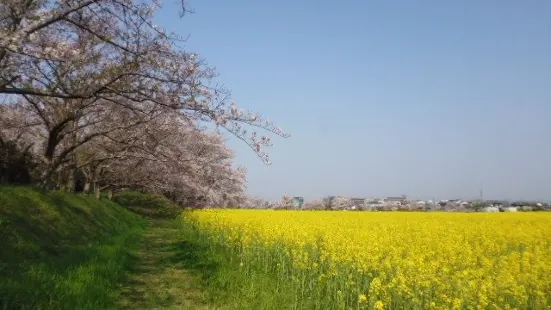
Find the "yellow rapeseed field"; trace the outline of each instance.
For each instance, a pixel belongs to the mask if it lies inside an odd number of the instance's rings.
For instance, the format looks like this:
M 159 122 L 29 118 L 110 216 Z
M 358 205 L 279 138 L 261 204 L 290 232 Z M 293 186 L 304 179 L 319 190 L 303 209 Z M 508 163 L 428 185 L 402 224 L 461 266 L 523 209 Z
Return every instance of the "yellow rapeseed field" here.
M 302 299 L 319 299 L 319 309 L 327 308 L 412 309 L 549 309 L 551 305 L 551 213 L 537 212 L 527 213 L 446 213 L 285 211 L 263 210 L 206 210 L 184 214 L 210 241 L 230 249 L 242 268 L 257 266 L 276 275 L 280 281 L 294 281 L 300 284 Z

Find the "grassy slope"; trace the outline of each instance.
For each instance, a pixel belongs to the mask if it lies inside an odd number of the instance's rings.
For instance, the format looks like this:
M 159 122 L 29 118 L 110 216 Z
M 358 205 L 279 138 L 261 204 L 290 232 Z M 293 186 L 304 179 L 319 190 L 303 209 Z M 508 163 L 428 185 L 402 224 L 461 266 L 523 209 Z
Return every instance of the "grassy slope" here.
M 44 193 L 30 188 L 20 187 L 0 187 L 0 309 L 230 309 L 283 309 L 293 301 L 293 287 L 281 286 L 274 292 L 275 283 L 273 278 L 261 272 L 242 273 L 237 262 L 228 261 L 231 257 L 224 249 L 205 243 L 188 224 L 180 220 L 150 219 L 146 230 L 147 220 L 106 199 L 98 200 L 90 196 L 59 192 Z M 116 200 L 131 210 L 153 218 L 174 217 L 173 206 L 155 195 L 132 192 L 120 194 Z
M 135 260 L 132 253 L 138 247 L 146 222 L 140 217 L 105 199 L 99 200 L 92 197 L 61 192 L 43 193 L 37 190 L 23 187 L 0 187 L 0 309 L 30 309 L 56 308 L 61 309 L 106 309 L 114 307 L 119 296 L 117 282 L 122 279 Z
M 125 207 L 131 211 L 149 218 L 155 218 L 159 219 L 174 218 L 178 216 L 181 211 L 181 209 L 164 196 L 152 193 L 146 193 L 135 191 L 122 191 L 114 195 L 113 201 Z

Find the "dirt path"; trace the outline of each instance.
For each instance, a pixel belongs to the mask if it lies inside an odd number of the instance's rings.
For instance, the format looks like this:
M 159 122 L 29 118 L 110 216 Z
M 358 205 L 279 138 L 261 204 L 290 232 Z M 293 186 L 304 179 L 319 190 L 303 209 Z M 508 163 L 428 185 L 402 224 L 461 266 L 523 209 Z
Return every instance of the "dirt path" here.
M 131 273 L 129 281 L 123 285 L 119 308 L 126 309 L 216 309 L 209 305 L 204 294 L 199 286 L 200 280 L 183 267 L 179 257 L 182 250 L 182 242 L 175 222 L 151 220 L 141 249 L 137 254 L 137 262 Z

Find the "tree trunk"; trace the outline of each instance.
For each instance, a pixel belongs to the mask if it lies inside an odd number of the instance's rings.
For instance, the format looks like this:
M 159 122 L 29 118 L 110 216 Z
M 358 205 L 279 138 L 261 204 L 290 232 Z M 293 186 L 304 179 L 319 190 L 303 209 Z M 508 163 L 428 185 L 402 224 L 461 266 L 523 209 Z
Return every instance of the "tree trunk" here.
M 90 191 L 90 186 L 91 186 L 89 181 L 87 179 L 84 185 L 83 192 L 85 193 L 89 193 Z
M 56 179 L 57 179 L 55 187 L 55 189 L 65 190 L 65 183 L 66 183 L 64 179 L 64 173 L 63 175 L 62 171 L 57 171 Z
M 94 194 L 97 199 L 100 199 L 101 195 L 101 190 L 98 184 L 96 182 L 94 185 Z
M 51 184 L 51 180 L 54 170 L 52 160 L 48 158 L 45 159 L 46 163 L 46 166 L 43 172 L 40 177 L 40 188 L 44 190 L 49 188 Z
M 43 189 L 51 189 L 51 187 L 57 185 L 58 188 L 62 186 L 61 183 L 55 184 L 54 174 L 61 164 L 65 156 L 71 153 L 69 153 L 60 155 L 60 157 L 56 159 L 54 155 L 59 144 L 62 140 L 64 136 L 62 132 L 68 122 L 72 120 L 72 118 L 63 120 L 49 130 L 48 137 L 44 154 L 44 158 L 46 162 L 46 168 L 41 177 L 40 187 Z M 74 122 L 72 126 L 76 126 L 76 122 Z M 74 191 L 74 185 L 73 188 Z
M 70 160 L 71 162 L 69 168 L 68 175 L 67 190 L 71 192 L 75 191 L 76 182 L 77 164 L 77 160 L 76 153 L 73 151 L 70 156 Z M 76 130 L 77 126 L 77 122 L 75 119 L 73 122 L 72 120 L 72 125 L 73 131 L 71 137 L 74 146 L 77 142 L 77 134 Z
M 73 166 L 69 168 L 67 184 L 66 185 L 68 191 L 73 192 L 75 191 L 75 187 L 76 183 L 75 182 L 75 178 L 76 170 L 74 166 Z

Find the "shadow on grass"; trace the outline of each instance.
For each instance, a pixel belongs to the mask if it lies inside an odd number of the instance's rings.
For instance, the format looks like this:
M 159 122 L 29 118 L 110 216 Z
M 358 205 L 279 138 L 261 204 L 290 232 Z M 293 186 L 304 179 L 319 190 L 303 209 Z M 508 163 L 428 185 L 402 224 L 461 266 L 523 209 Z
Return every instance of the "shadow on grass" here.
M 138 244 L 145 223 L 142 219 L 121 207 L 105 199 L 99 200 L 93 197 L 59 191 L 53 192 L 43 192 L 34 188 L 0 186 L 0 309 L 39 308 L 90 309 L 107 307 L 113 303 L 114 290 L 127 264 L 132 263 L 130 253 L 133 246 Z

